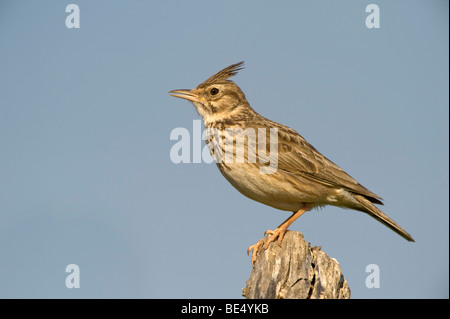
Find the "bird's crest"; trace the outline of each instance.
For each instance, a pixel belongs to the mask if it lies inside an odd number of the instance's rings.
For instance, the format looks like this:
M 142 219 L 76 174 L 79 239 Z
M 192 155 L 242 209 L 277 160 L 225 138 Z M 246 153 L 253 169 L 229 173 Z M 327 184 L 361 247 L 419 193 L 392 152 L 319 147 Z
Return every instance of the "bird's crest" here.
M 239 70 L 243 69 L 244 62 L 242 61 L 235 64 L 229 66 L 220 71 L 209 78 L 200 85 L 205 85 L 218 82 L 224 81 L 233 76 L 236 75 Z

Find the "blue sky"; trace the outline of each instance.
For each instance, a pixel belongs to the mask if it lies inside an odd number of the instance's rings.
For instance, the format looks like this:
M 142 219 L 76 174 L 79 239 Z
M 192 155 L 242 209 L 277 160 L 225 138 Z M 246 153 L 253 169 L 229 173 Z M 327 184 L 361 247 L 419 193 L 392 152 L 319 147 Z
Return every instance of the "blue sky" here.
M 278 226 L 289 214 L 244 198 L 221 175 L 213 163 L 174 164 L 170 159 L 170 148 L 177 142 L 169 139 L 171 131 L 181 127 L 193 132 L 193 121 L 200 118 L 190 103 L 168 96 L 168 90 L 194 87 L 225 66 L 244 60 L 245 68 L 234 78 L 255 110 L 264 116 L 294 128 L 316 148 L 360 182 L 385 200 L 382 210 L 411 234 L 417 243 L 410 243 L 363 213 L 329 207 L 307 213 L 290 227 L 339 261 L 354 298 L 449 298 L 449 186 L 448 1 L 243 1 L 214 2 L 206 1 L 76 1 L 80 9 L 80 29 L 67 29 L 65 7 L 72 2 L 48 1 L 0 1 L 0 298 L 239 298 L 252 269 L 245 249 L 262 237 L 265 230 Z M 368 29 L 365 24 L 367 4 L 376 3 L 380 9 L 380 29 Z M 65 283 L 69 263 L 80 267 L 80 289 L 68 289 Z M 380 288 L 365 287 L 368 264 L 378 264 L 380 271 Z

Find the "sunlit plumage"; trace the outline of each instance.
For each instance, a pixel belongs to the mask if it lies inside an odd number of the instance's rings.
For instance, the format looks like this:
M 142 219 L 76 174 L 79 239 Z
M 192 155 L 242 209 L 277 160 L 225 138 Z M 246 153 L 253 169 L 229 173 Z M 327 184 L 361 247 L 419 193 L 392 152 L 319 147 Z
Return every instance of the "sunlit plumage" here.
M 382 204 L 381 198 L 364 187 L 339 167 L 320 153 L 293 129 L 264 118 L 251 108 L 242 91 L 230 78 L 243 68 L 243 61 L 224 69 L 212 76 L 192 90 L 175 90 L 168 92 L 173 96 L 191 101 L 204 121 L 205 127 L 220 133 L 218 138 L 211 137 L 207 142 L 213 155 L 215 151 L 217 166 L 224 177 L 242 194 L 254 200 L 278 209 L 292 211 L 293 215 L 273 231 L 267 230 L 268 236 L 248 249 L 253 250 L 252 263 L 256 258 L 256 253 L 261 246 L 267 248 L 270 243 L 276 240 L 281 244 L 284 235 L 291 223 L 305 212 L 319 206 L 332 205 L 364 212 L 376 219 L 409 241 L 414 241 L 410 235 L 373 204 Z M 227 142 L 234 145 L 233 151 L 236 158 L 236 146 L 232 143 L 241 137 L 245 142 L 243 164 L 232 161 L 217 161 L 217 157 L 223 159 Z M 275 170 L 272 174 L 261 174 L 261 168 L 271 166 L 260 147 L 264 139 L 266 144 L 264 148 L 272 160 L 277 160 Z M 270 153 L 270 128 L 276 129 L 277 152 Z M 266 135 L 257 134 L 255 143 L 251 143 L 248 132 L 259 132 L 258 129 L 265 129 Z M 256 154 L 256 161 L 248 160 L 251 153 Z

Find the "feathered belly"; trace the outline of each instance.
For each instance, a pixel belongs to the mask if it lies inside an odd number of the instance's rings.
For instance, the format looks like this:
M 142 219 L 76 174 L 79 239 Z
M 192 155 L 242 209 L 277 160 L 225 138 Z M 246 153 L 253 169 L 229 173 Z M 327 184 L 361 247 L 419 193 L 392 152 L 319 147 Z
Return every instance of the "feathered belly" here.
M 311 187 L 308 181 L 285 172 L 277 171 L 272 174 L 261 174 L 259 164 L 241 163 L 230 163 L 232 164 L 219 163 L 217 166 L 225 178 L 241 193 L 247 197 L 259 202 L 281 210 L 294 211 L 298 211 L 306 203 L 314 203 L 313 206 L 320 206 L 316 199 L 323 196 L 327 197 L 324 189 L 321 195 L 321 190 L 316 187 Z

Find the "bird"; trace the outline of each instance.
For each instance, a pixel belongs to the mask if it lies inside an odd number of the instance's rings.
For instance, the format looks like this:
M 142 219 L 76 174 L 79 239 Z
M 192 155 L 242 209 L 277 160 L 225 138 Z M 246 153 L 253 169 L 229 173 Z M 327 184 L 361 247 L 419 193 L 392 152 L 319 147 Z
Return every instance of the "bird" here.
M 262 116 L 251 107 L 240 87 L 229 79 L 243 69 L 244 62 L 240 61 L 225 68 L 213 75 L 193 89 L 179 89 L 168 92 L 171 96 L 191 101 L 204 122 L 205 130 L 210 132 L 205 140 L 218 168 L 227 181 L 246 197 L 279 210 L 289 211 L 293 214 L 276 228 L 265 232 L 263 238 L 248 248 L 247 255 L 252 251 L 251 261 L 253 265 L 257 258 L 257 254 L 260 249 L 266 250 L 273 241 L 281 245 L 285 234 L 292 223 L 307 211 L 329 205 L 363 212 L 377 220 L 407 240 L 413 242 L 412 236 L 378 208 L 375 204 L 383 205 L 382 198 L 364 187 L 342 169 L 322 154 L 293 129 Z

